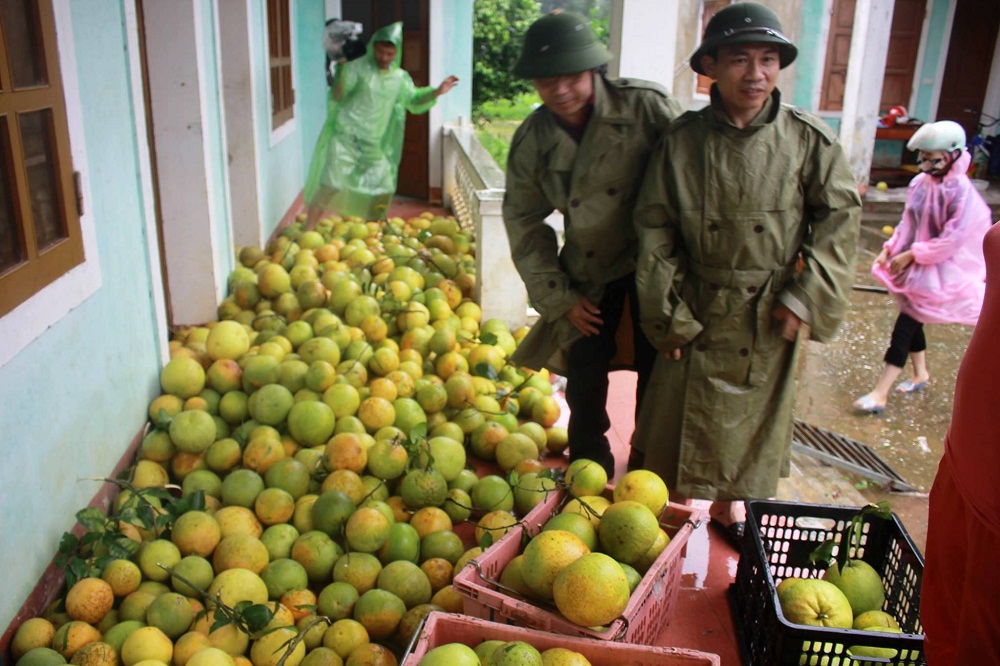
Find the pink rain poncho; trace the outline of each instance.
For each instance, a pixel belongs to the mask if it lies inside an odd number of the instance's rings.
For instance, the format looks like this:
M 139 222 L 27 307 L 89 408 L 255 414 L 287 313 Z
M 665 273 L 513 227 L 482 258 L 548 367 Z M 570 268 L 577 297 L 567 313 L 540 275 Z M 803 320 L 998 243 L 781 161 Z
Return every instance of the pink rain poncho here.
M 890 259 L 907 250 L 912 250 L 914 262 L 898 274 L 889 273 L 888 263 L 872 265 L 872 275 L 896 297 L 901 312 L 922 323 L 956 323 L 974 325 L 978 319 L 985 291 L 985 266 L 982 245 L 984 235 L 991 225 L 991 211 L 966 174 L 972 156 L 964 149 L 943 179 L 924 173 L 917 175 L 910 183 L 902 219 L 891 237 L 884 245 Z

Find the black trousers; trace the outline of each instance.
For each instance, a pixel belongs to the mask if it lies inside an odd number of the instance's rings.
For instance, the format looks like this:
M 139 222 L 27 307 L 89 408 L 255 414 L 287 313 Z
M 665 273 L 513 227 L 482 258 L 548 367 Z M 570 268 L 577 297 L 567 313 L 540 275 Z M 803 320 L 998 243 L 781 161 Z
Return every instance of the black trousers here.
M 606 285 L 604 294 L 598 306 L 603 321 L 598 334 L 581 338 L 569 351 L 569 365 L 565 395 L 570 411 L 568 435 L 571 462 L 582 457 L 605 463 L 611 456 L 609 442 L 605 434 L 611 426 L 606 407 L 609 384 L 608 374 L 613 360 L 618 350 L 615 337 L 627 302 L 631 313 L 633 333 L 634 365 L 638 375 L 635 412 L 638 417 L 640 402 L 650 378 L 656 352 L 639 327 L 638 303 L 634 274 L 630 274 Z
M 923 329 L 923 324 L 908 315 L 900 313 L 895 323 L 891 336 L 890 345 L 884 357 L 885 363 L 901 368 L 905 367 L 908 355 L 913 352 L 920 352 L 926 350 L 926 340 Z

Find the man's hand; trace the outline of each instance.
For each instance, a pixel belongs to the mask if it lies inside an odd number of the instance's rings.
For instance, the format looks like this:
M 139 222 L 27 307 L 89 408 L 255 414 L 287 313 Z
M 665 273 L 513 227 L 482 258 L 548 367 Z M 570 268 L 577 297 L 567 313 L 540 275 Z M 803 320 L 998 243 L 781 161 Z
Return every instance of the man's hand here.
M 677 361 L 681 360 L 681 350 L 682 349 L 678 348 L 671 351 L 664 352 L 664 356 L 669 360 L 671 359 Z
M 595 335 L 599 333 L 599 326 L 603 325 L 603 321 L 600 317 L 600 310 L 586 298 L 581 298 L 569 311 L 566 315 L 572 325 L 582 332 L 586 336 Z
M 456 76 L 452 75 L 447 78 L 435 89 L 434 94 L 435 97 L 439 97 L 449 92 L 454 86 L 458 84 L 459 80 Z
M 776 319 L 783 323 L 781 333 L 782 337 L 791 342 L 796 340 L 802 320 L 796 315 L 786 306 L 782 304 L 778 304 L 772 312 L 772 316 Z
M 903 271 L 914 262 L 914 257 L 911 250 L 907 250 L 892 258 L 889 264 L 889 271 L 893 274 L 897 274 Z

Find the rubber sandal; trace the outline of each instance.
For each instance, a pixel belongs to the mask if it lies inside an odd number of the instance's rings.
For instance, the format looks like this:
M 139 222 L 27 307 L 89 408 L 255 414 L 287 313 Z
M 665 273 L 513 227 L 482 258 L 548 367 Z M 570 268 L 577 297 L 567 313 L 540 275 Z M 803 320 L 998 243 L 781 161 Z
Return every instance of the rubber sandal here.
M 734 522 L 726 526 L 716 519 L 712 517 L 711 521 L 723 534 L 729 544 L 738 552 L 742 550 L 742 543 L 744 538 L 746 525 L 745 521 Z
M 897 385 L 896 390 L 897 393 L 905 394 L 920 391 L 926 387 L 927 381 L 916 383 L 911 380 L 906 380 Z
M 875 400 L 868 395 L 866 395 L 856 399 L 852 405 L 856 410 L 872 414 L 880 414 L 884 412 L 885 405 L 881 405 L 875 402 Z

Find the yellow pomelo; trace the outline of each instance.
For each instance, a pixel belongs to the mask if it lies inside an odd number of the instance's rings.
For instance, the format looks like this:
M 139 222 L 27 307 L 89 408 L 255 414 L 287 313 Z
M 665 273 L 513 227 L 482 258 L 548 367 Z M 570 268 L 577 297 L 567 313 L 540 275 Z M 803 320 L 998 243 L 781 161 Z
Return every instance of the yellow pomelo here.
M 438 507 L 424 507 L 414 512 L 407 523 L 415 530 L 421 540 L 434 533 L 440 531 L 453 530 L 453 523 L 447 512 Z
M 76 620 L 70 620 L 57 628 L 52 638 L 51 647 L 68 660 L 81 648 L 87 644 L 100 640 L 101 636 L 99 631 L 88 623 Z
M 403 601 L 407 609 L 430 602 L 433 592 L 430 582 L 421 568 L 412 562 L 401 560 L 396 560 L 385 565 L 379 575 L 376 582 L 376 588 L 390 592 Z
M 508 641 L 496 648 L 490 656 L 490 666 L 541 666 L 542 662 L 541 653 L 534 647 L 525 641 Z
M 344 662 L 344 666 L 398 666 L 398 661 L 394 653 L 388 648 L 378 643 L 371 642 L 357 648 Z
M 349 550 L 358 552 L 375 553 L 379 550 L 389 537 L 389 531 L 392 523 L 386 515 L 374 508 L 362 507 L 355 510 L 348 519 L 344 527 L 344 534 Z
M 579 537 L 593 552 L 599 548 L 599 542 L 597 529 L 591 521 L 583 514 L 571 512 L 563 512 L 550 517 L 545 523 L 542 529 L 543 531 L 558 530 L 564 530 L 572 533 Z
M 537 458 L 539 454 L 538 448 L 533 440 L 525 434 L 518 432 L 513 432 L 504 437 L 496 446 L 495 455 L 496 461 L 503 471 L 513 470 L 521 461 Z M 570 479 L 569 472 L 566 479 Z M 605 473 L 605 484 L 607 479 Z M 597 494 L 595 493 L 583 493 L 587 494 Z
M 655 515 L 647 506 L 635 501 L 627 500 L 613 503 L 604 510 L 598 528 L 598 533 L 602 551 L 619 561 L 631 564 L 639 560 L 655 542 L 660 529 Z
M 172 568 L 181 560 L 182 556 L 176 545 L 162 538 L 143 542 L 138 552 L 137 562 L 145 578 L 154 581 L 162 582 L 170 579 L 170 573 L 163 567 Z
M 368 632 L 362 624 L 354 619 L 346 618 L 334 621 L 325 631 L 323 638 L 323 646 L 333 650 L 343 659 L 347 658 L 355 649 L 370 642 Z
M 611 503 L 609 500 L 602 496 L 597 495 L 595 496 L 584 496 L 575 498 L 566 503 L 561 513 L 578 513 L 587 517 L 595 527 L 599 526 L 602 514 Z
M 524 596 L 531 596 L 531 591 L 525 583 L 523 573 L 524 561 L 524 556 L 522 552 L 510 560 L 501 572 L 500 579 L 501 584 L 514 590 Z
M 253 643 L 250 650 L 250 660 L 254 666 L 275 666 L 283 658 L 285 666 L 298 666 L 305 656 L 306 648 L 303 642 L 297 643 L 294 648 L 286 644 L 297 635 L 297 631 L 290 627 L 282 627 L 258 637 Z
M 475 532 L 476 543 L 481 545 L 484 544 L 484 538 L 489 535 L 488 543 L 485 543 L 484 548 L 496 542 L 517 524 L 517 517 L 511 512 L 507 510 L 497 510 L 487 513 L 477 521 Z M 456 570 L 458 570 L 457 563 L 456 564 Z
M 864 630 L 875 627 L 884 627 L 894 629 L 901 629 L 896 619 L 888 613 L 880 610 L 871 610 L 855 616 L 852 629 Z
M 554 647 L 541 652 L 542 662 L 542 666 L 591 666 L 591 662 L 581 653 L 567 648 L 559 647 Z
M 174 652 L 172 660 L 173 666 L 186 666 L 193 655 L 207 648 L 213 648 L 212 644 L 207 635 L 197 631 L 191 630 L 178 638 L 174 644 Z
M 122 646 L 120 657 L 124 666 L 135 666 L 138 662 L 146 660 L 156 660 L 170 665 L 173 654 L 173 644 L 168 636 L 158 628 L 151 626 L 147 626 L 136 630 L 127 637 Z
M 604 626 L 620 616 L 628 604 L 630 593 L 629 584 L 625 573 L 616 561 L 604 553 L 590 553 L 582 556 L 566 566 L 557 574 L 553 583 L 552 593 L 556 606 L 567 619 L 582 626 Z
M 15 632 L 11 642 L 11 657 L 16 661 L 29 651 L 35 648 L 50 646 L 56 630 L 55 626 L 48 620 L 40 617 L 35 617 L 27 620 L 21 624 Z
M 180 594 L 172 592 L 163 594 L 156 598 L 146 611 L 146 624 L 158 628 L 171 639 L 176 639 L 188 631 L 194 619 L 195 612 L 188 598 Z
M 348 553 L 340 556 L 335 563 L 332 572 L 332 579 L 336 582 L 346 582 L 353 586 L 360 595 L 375 587 L 378 575 L 381 571 L 382 565 L 376 556 L 368 553 Z
M 207 353 L 212 360 L 225 359 L 235 360 L 239 358 L 250 349 L 250 338 L 242 323 L 231 321 L 220 321 L 213 327 L 208 336 L 205 343 Z
M 189 658 L 184 666 L 235 666 L 235 662 L 232 656 L 220 648 L 214 647 L 207 647 L 195 653 Z M 175 657 L 175 666 L 182 666 L 176 663 L 176 654 Z
M 553 585 L 556 577 L 560 571 L 574 561 L 591 552 L 585 543 L 573 533 L 560 530 L 544 531 L 533 537 L 524 550 L 523 579 L 532 595 L 543 600 L 553 599 Z
M 70 662 L 74 666 L 117 666 L 118 660 L 118 656 L 115 650 L 109 644 L 99 641 L 84 646 L 74 654 Z
M 195 555 L 202 557 L 209 557 L 222 539 L 221 529 L 215 517 L 203 511 L 189 511 L 176 518 L 171 533 L 171 541 L 176 545 L 182 556 Z
M 589 459 L 581 458 L 570 463 L 566 472 L 565 482 L 573 494 L 578 497 L 585 496 L 596 496 L 602 493 L 608 481 L 607 473 L 599 463 Z
M 229 606 L 233 606 L 240 601 L 249 601 L 256 604 L 262 604 L 268 600 L 268 592 L 265 584 L 259 575 L 247 569 L 239 568 L 224 570 L 217 574 L 208 589 L 208 593 L 219 595 L 223 603 Z
M 881 609 L 885 601 L 885 589 L 880 576 L 876 570 L 865 561 L 858 559 L 849 559 L 842 572 L 836 562 L 831 565 L 824 574 L 824 580 L 837 586 L 844 594 L 850 603 L 854 615 L 859 615 L 868 611 Z
M 661 527 L 652 546 L 641 556 L 635 562 L 631 563 L 637 570 L 644 573 L 649 569 L 666 548 L 669 545 L 670 539 L 669 535 Z
M 217 574 L 232 569 L 241 568 L 259 574 L 269 562 L 269 554 L 263 543 L 256 537 L 245 535 L 232 535 L 221 540 L 212 555 L 213 567 Z
M 252 510 L 243 506 L 223 506 L 213 514 L 219 525 L 222 538 L 239 534 L 260 537 L 264 528 Z
M 405 603 L 397 596 L 389 591 L 377 588 L 373 588 L 361 594 L 354 607 L 353 618 L 364 626 L 371 639 L 380 640 L 391 638 L 396 632 L 403 615 L 406 611 Z
M 784 588 L 779 595 L 779 603 L 783 614 L 790 622 L 811 626 L 837 627 L 847 629 L 852 628 L 853 616 L 850 603 L 841 590 L 831 583 L 820 579 L 801 579 Z
M 206 377 L 204 367 L 195 359 L 185 356 L 178 356 L 170 360 L 163 368 L 160 375 L 160 384 L 164 392 L 185 399 L 198 395 L 205 387 Z
M 76 582 L 69 590 L 65 599 L 65 609 L 71 619 L 96 624 L 111 610 L 115 599 L 113 591 L 109 583 L 100 578 L 83 578 Z
M 639 469 L 627 472 L 616 484 L 613 493 L 614 502 L 629 500 L 637 501 L 645 505 L 658 517 L 663 511 L 668 501 L 669 493 L 666 485 L 660 477 L 653 472 Z
M 403 476 L 399 488 L 399 493 L 407 507 L 414 509 L 430 506 L 440 507 L 447 497 L 447 482 L 442 474 L 432 469 L 412 469 Z

